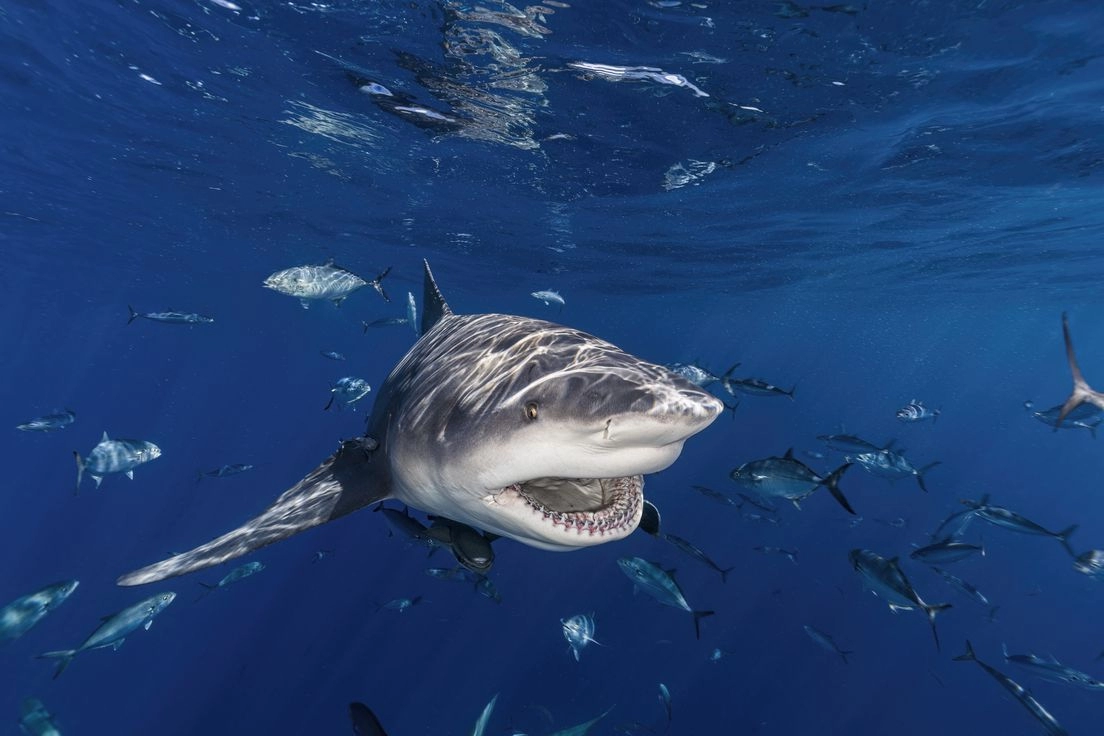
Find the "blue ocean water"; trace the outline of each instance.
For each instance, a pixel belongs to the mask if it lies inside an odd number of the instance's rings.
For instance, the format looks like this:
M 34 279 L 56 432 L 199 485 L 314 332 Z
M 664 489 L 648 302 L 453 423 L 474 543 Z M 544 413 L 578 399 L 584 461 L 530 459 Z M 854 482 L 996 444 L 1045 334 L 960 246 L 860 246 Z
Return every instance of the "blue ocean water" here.
M 1060 543 L 975 523 L 966 536 L 988 554 L 946 566 L 1000 606 L 994 616 L 907 555 L 947 516 L 986 494 L 1053 531 L 1080 524 L 1070 542 L 1078 553 L 1104 545 L 1101 445 L 1082 429 L 1053 432 L 1030 413 L 1062 402 L 1071 390 L 1059 316 L 1066 310 L 1087 380 L 1103 383 L 1104 171 L 1104 7 L 1091 2 L 794 3 L 650 2 L 247 2 L 236 0 L 14 0 L 0 4 L 0 244 L 4 261 L 0 401 L 8 428 L 63 407 L 77 412 L 75 424 L 51 434 L 8 430 L 0 537 L 0 605 L 60 579 L 81 580 L 72 598 L 0 652 L 0 721 L 14 734 L 25 697 L 41 698 L 63 734 L 349 734 L 348 702 L 370 704 L 391 735 L 468 733 L 486 702 L 499 693 L 487 734 L 549 734 L 611 710 L 592 734 L 1034 734 L 1043 727 L 974 664 L 951 661 L 970 639 L 981 658 L 1028 688 L 1072 735 L 1098 733 L 1104 694 L 1039 680 L 1001 658 L 1001 646 L 1040 653 L 1103 678 L 1100 582 L 1075 572 Z M 645 495 L 661 509 L 664 529 L 690 540 L 731 571 L 727 581 L 670 545 L 637 532 L 624 541 L 560 555 L 501 539 L 491 576 L 502 603 L 423 572 L 451 561 L 404 542 L 368 509 L 257 552 L 265 571 L 196 600 L 234 564 L 138 589 L 115 586 L 118 575 L 208 540 L 252 516 L 363 427 L 365 410 L 322 411 L 337 378 L 362 375 L 376 389 L 417 337 L 407 326 L 362 330 L 362 321 L 403 316 L 408 290 L 421 298 L 421 260 L 427 259 L 455 311 L 543 317 L 587 331 L 655 363 L 691 362 L 796 387 L 794 399 L 750 396 L 688 442 L 675 465 L 646 479 Z M 910 477 L 892 483 L 852 467 L 840 484 L 859 515 L 850 517 L 824 492 L 772 514 L 720 505 L 692 490 L 695 484 L 734 494 L 733 467 L 789 449 L 822 473 L 843 461 L 815 438 L 842 430 L 897 447 L 919 466 L 938 460 L 924 494 Z M 331 259 L 368 279 L 387 268 L 388 304 L 370 289 L 309 309 L 260 285 L 275 270 Z M 847 556 L 854 547 L 896 556 L 925 600 L 954 604 L 938 618 L 941 652 L 920 612 L 893 613 L 864 589 Z M 38 653 L 77 646 L 105 616 L 165 589 L 178 600 L 120 649 L 82 653 L 60 679 Z M 86 456 L 104 433 L 157 442 L 163 457 L 75 494 L 74 449 Z M 634 554 L 673 568 L 692 606 L 714 610 L 696 640 L 690 616 L 634 592 L 615 560 Z M 559 621 L 593 612 L 598 642 L 572 658 Z M 214 316 L 214 324 L 127 323 L 129 304 L 141 313 L 172 309 Z M 902 425 L 894 412 L 915 397 L 942 411 L 937 421 Z M 824 630 L 852 654 L 846 664 L 810 640 L 802 626 Z M 256 466 L 242 475 L 196 481 L 196 473 L 237 462 Z M 376 606 L 420 594 L 425 601 L 402 613 Z M 529 293 L 557 289 L 567 304 L 547 307 Z M 797 563 L 756 549 L 762 546 L 798 549 Z M 658 698 L 660 682 L 671 691 L 671 720 Z

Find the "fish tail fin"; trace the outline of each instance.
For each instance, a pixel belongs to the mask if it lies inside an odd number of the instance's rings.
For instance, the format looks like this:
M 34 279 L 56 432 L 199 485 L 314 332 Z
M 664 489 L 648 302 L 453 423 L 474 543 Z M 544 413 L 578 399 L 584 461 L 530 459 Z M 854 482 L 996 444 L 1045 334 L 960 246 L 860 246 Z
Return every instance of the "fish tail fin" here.
M 1060 426 L 1069 413 L 1084 403 L 1090 403 L 1104 409 L 1104 395 L 1092 389 L 1084 378 L 1076 358 L 1069 329 L 1067 313 L 1062 313 L 1063 334 L 1067 358 L 1073 379 L 1073 386 L 1070 396 L 1063 405 L 1055 424 L 1056 429 Z
M 791 386 L 791 389 L 787 392 L 782 392 L 789 397 L 792 402 L 795 399 L 796 383 Z
M 197 602 L 203 599 L 214 590 L 219 586 L 215 585 L 199 582 L 199 585 L 205 589 L 194 599 Z
M 74 491 L 74 495 L 78 495 L 85 468 L 85 464 L 78 451 L 72 451 L 76 462 L 78 472 L 76 486 Z
M 370 326 L 368 322 L 363 320 L 362 319 L 363 333 L 363 334 L 367 334 L 368 331 Z
M 855 652 L 851 650 L 840 650 L 839 654 L 841 658 L 845 664 L 849 664 L 848 656 Z
M 733 421 L 736 417 L 736 409 L 740 406 L 740 402 L 738 399 L 735 403 L 731 404 L 722 401 L 723 407 L 732 413 Z
M 693 618 L 696 636 L 697 639 L 700 639 L 700 620 L 703 618 L 715 615 L 715 612 L 711 610 L 706 610 L 704 611 L 692 611 Z
M 941 461 L 935 461 L 928 464 L 917 470 L 916 477 L 921 490 L 927 493 L 928 491 L 925 484 L 924 475 L 931 469 L 941 464 Z
M 719 570 L 722 579 L 722 583 L 727 583 L 727 574 L 733 570 L 735 566 L 730 567 Z
M 370 283 L 387 302 L 391 301 L 383 287 L 382 284 L 383 279 L 390 273 L 392 267 L 388 266 L 385 270 L 378 274 Z
M 348 514 L 362 507 L 387 498 L 390 482 L 386 462 L 366 449 L 372 443 L 366 437 L 343 441 L 337 451 L 296 484 L 286 491 L 261 514 L 237 528 L 196 548 L 124 575 L 116 583 L 123 586 L 140 585 L 195 571 L 219 564 Z
M 855 515 L 856 513 L 842 492 L 838 485 L 840 480 L 846 471 L 851 467 L 853 463 L 848 462 L 838 468 L 820 483 L 825 486 L 840 505 L 851 514 Z
M 937 651 L 941 651 L 941 646 L 937 630 L 935 624 L 936 616 L 941 612 L 952 608 L 952 604 L 932 604 L 934 605 L 923 604 L 923 609 L 927 615 L 932 631 Z
M 978 661 L 970 641 L 967 639 L 965 645 L 967 650 L 962 654 L 954 657 L 952 661 Z
M 38 658 L 52 658 L 60 660 L 53 675 L 53 679 L 57 679 L 67 668 L 78 652 L 74 649 L 68 650 L 60 650 L 48 652 L 38 655 Z
M 722 374 L 721 379 L 722 381 L 731 377 L 733 373 L 737 368 L 741 366 L 741 362 L 737 362 L 730 367 Z
M 1056 537 L 1071 556 L 1072 557 L 1077 558 L 1076 554 L 1069 543 L 1069 537 L 1079 528 L 1079 524 L 1074 524 L 1063 530 L 1056 535 Z
M 129 318 L 127 324 L 129 325 L 139 317 L 142 316 L 134 310 L 132 306 L 128 304 Z

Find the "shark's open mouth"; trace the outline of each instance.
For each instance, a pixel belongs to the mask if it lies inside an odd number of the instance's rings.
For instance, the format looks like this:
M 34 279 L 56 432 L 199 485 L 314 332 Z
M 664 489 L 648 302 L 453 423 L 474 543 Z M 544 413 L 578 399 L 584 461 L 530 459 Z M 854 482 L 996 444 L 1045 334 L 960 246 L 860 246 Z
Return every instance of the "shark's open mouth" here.
M 503 493 L 520 498 L 527 506 L 554 526 L 562 526 L 565 532 L 574 532 L 579 535 L 604 536 L 615 534 L 623 535 L 633 530 L 639 522 L 643 501 L 643 476 L 638 475 L 607 479 L 581 479 L 541 478 L 514 484 L 503 489 Z

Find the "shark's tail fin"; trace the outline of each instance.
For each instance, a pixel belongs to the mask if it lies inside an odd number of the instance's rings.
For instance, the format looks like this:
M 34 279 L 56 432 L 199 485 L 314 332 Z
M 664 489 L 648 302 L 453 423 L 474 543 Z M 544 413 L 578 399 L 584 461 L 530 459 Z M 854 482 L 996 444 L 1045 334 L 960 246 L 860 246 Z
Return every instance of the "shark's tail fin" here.
M 966 640 L 966 650 L 964 653 L 953 658 L 953 661 L 977 661 L 975 653 L 969 640 Z
M 1069 537 L 1080 527 L 1075 523 L 1054 536 L 1063 546 L 1070 555 L 1072 557 L 1076 559 L 1078 556 L 1069 544 Z
M 380 457 L 374 457 L 368 448 L 376 445 L 371 439 L 359 438 L 344 441 L 338 451 L 281 496 L 261 514 L 240 527 L 194 549 L 122 576 L 116 582 L 124 586 L 140 585 L 199 570 L 239 557 L 252 551 L 345 515 L 364 506 L 386 498 L 388 489 L 386 462 Z
M 40 658 L 55 658 L 60 660 L 52 678 L 57 679 L 67 668 L 78 652 L 74 649 L 69 650 L 62 650 L 47 652 L 37 656 Z
M 715 612 L 711 610 L 706 610 L 704 611 L 692 611 L 693 618 L 696 636 L 697 639 L 700 639 L 700 620 L 706 617 L 715 615 Z
M 952 604 L 923 604 L 922 607 L 928 618 L 932 631 L 937 651 L 941 651 L 941 647 L 939 638 L 935 623 L 936 615 L 943 611 L 952 608 Z
M 839 504 L 852 515 L 857 514 L 843 494 L 838 484 L 844 473 L 851 467 L 853 463 L 847 462 L 833 472 L 821 482 L 829 491 Z
M 922 491 L 926 493 L 929 492 L 925 485 L 924 476 L 929 470 L 941 464 L 941 461 L 935 461 L 928 464 L 917 470 L 916 475 L 917 481 Z
M 1104 394 L 1093 390 L 1084 378 L 1076 358 L 1069 329 L 1067 313 L 1063 313 L 1062 318 L 1063 334 L 1067 358 L 1072 375 L 1073 383 L 1072 392 L 1062 407 L 1055 423 L 1055 428 L 1060 427 L 1064 419 L 1075 409 L 1082 404 L 1089 403 L 1104 409 Z

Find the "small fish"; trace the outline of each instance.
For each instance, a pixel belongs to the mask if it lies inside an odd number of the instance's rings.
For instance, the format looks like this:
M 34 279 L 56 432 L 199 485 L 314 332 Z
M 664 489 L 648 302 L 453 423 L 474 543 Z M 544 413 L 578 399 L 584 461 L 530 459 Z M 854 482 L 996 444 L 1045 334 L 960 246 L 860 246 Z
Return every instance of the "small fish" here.
M 381 609 L 392 610 L 402 613 L 419 604 L 424 599 L 419 595 L 411 598 L 402 598 L 394 599 L 378 607 L 377 610 Z
M 1056 431 L 1060 429 L 1085 429 L 1095 439 L 1098 426 L 1104 421 L 1104 410 L 1092 404 L 1081 404 L 1070 411 L 1059 421 L 1064 405 L 1058 405 L 1042 411 L 1033 412 L 1032 416 L 1041 422 L 1052 427 Z
M 742 504 L 734 499 L 718 491 L 699 485 L 693 485 L 692 488 L 704 496 L 722 504 L 735 506 L 739 509 Z
M 390 266 L 370 282 L 343 268 L 335 265 L 332 258 L 324 264 L 297 266 L 274 273 L 267 277 L 263 283 L 264 287 L 299 299 L 302 307 L 309 310 L 311 300 L 328 300 L 338 306 L 351 294 L 364 286 L 371 285 L 387 301 L 391 301 L 382 288 L 382 279 L 390 272 Z
M 366 334 L 369 329 L 382 327 L 403 325 L 408 324 L 408 319 L 405 317 L 390 317 L 377 319 L 370 322 L 362 321 L 363 330 Z
M 1074 524 L 1059 532 L 1052 532 L 1018 513 L 1002 507 L 993 506 L 988 503 L 989 496 L 985 495 L 980 501 L 963 500 L 962 502 L 972 509 L 974 517 L 988 522 L 994 525 L 1008 530 L 1030 535 L 1052 537 L 1060 542 L 1070 556 L 1076 560 L 1077 556 L 1068 542 L 1069 537 L 1078 529 L 1078 525 Z
M 314 553 L 311 560 L 312 564 L 316 563 L 321 561 L 333 553 L 333 550 L 329 550 L 323 549 L 324 550 L 319 550 Z
M 211 470 L 198 472 L 197 481 L 204 477 L 223 478 L 243 473 L 253 469 L 255 467 L 251 464 L 227 464 Z
M 624 557 L 617 560 L 619 566 L 625 575 L 632 580 L 637 589 L 641 589 L 663 604 L 686 611 L 692 614 L 697 638 L 700 638 L 700 618 L 714 615 L 714 611 L 697 611 L 691 608 L 683 593 L 670 572 L 653 563 L 638 557 Z
M 708 566 L 720 574 L 723 583 L 727 581 L 727 574 L 735 567 L 722 568 L 709 557 L 704 552 L 688 541 L 675 535 L 663 532 L 660 536 L 688 555 Z
M 930 419 L 934 422 L 940 414 L 942 410 L 929 410 L 920 400 L 912 399 L 908 404 L 897 410 L 895 415 L 898 421 L 905 423 L 911 423 L 923 421 Z
M 116 650 L 121 647 L 128 635 L 140 629 L 148 630 L 151 626 L 154 618 L 172 603 L 176 596 L 174 592 L 166 592 L 145 599 L 113 615 L 104 617 L 99 627 L 76 649 L 52 651 L 38 656 L 42 658 L 55 658 L 61 660 L 53 676 L 55 680 L 62 674 L 77 654 L 89 650 L 110 647 Z
M 709 97 L 708 93 L 704 92 L 680 74 L 667 72 L 659 68 L 643 66 L 618 66 L 587 62 L 568 62 L 567 67 L 582 72 L 585 79 L 598 78 L 611 82 L 634 81 L 646 81 L 686 88 L 693 92 L 696 97 Z
M 552 304 L 557 304 L 562 308 L 565 304 L 564 300 L 558 292 L 550 290 L 544 290 L 542 291 L 536 291 L 531 293 L 531 296 L 536 299 L 543 302 L 546 306 L 550 306 Z
M 1075 570 L 1083 574 L 1097 578 L 1104 579 L 1104 550 L 1090 550 L 1077 557 L 1073 565 Z
M 800 510 L 800 502 L 822 486 L 826 487 L 839 504 L 851 514 L 856 514 L 838 486 L 839 481 L 850 466 L 850 463 L 844 464 L 826 477 L 820 475 L 794 457 L 791 447 L 782 458 L 772 457 L 748 462 L 729 472 L 733 481 L 765 498 L 781 498 L 789 500 Z
M 758 509 L 768 513 L 777 513 L 778 509 L 770 503 L 738 491 L 737 496 L 745 502 Z
M 419 324 L 417 320 L 417 308 L 414 295 L 410 292 L 408 292 L 407 297 L 408 297 L 407 302 L 406 317 L 407 323 L 411 326 L 414 331 L 416 336 L 420 336 Z
M 933 570 L 942 577 L 949 584 L 963 592 L 981 605 L 994 610 L 986 596 L 981 591 L 971 584 L 937 567 L 933 567 Z
M 369 707 L 359 702 L 350 702 L 349 707 L 349 714 L 354 734 L 358 736 L 387 736 L 378 718 Z
M 924 476 L 930 470 L 939 465 L 941 461 L 935 461 L 920 468 L 915 468 L 903 454 L 887 448 L 874 452 L 859 453 L 853 456 L 849 455 L 845 457 L 845 461 L 859 464 L 870 473 L 894 481 L 904 477 L 915 477 L 922 491 L 927 492 Z
M 1068 736 L 1068 733 L 1044 707 L 1023 687 L 996 669 L 977 658 L 970 642 L 966 640 L 966 653 L 953 658 L 956 661 L 973 661 L 1002 686 L 1041 723 L 1050 736 Z
M 612 708 L 590 720 L 550 734 L 550 736 L 584 736 L 589 733 L 590 729 L 608 714 Z M 525 736 L 525 734 L 515 734 L 515 736 Z
M 947 538 L 917 549 L 910 553 L 911 558 L 931 565 L 946 564 L 962 560 L 977 554 L 985 556 L 984 546 L 970 544 L 956 541 L 951 538 Z
M 826 633 L 821 631 L 810 625 L 804 625 L 803 628 L 806 633 L 811 639 L 825 650 L 838 656 L 847 664 L 848 662 L 847 656 L 854 653 L 848 650 L 842 650 L 834 641 L 832 637 Z
M 749 521 L 760 522 L 777 525 L 781 523 L 781 520 L 777 517 L 748 512 L 742 515 L 743 518 Z
M 161 457 L 161 449 L 152 442 L 129 439 L 110 439 L 105 431 L 100 442 L 90 451 L 86 459 L 82 459 L 78 452 L 73 452 L 78 469 L 77 484 L 78 491 L 83 475 L 86 471 L 90 474 L 98 489 L 104 476 L 111 473 L 124 473 L 129 479 L 133 479 L 133 468 Z
M 205 589 L 200 598 L 214 590 L 220 589 L 265 570 L 264 564 L 258 561 L 251 561 L 235 568 L 228 573 L 215 584 L 198 583 Z
M 487 703 L 475 724 L 472 732 L 472 736 L 483 736 L 487 725 L 493 712 L 497 699 L 498 693 Z
M 62 736 L 53 720 L 53 716 L 47 711 L 44 705 L 39 699 L 31 697 L 24 700 L 22 705 L 21 716 L 19 723 L 22 731 L 29 736 Z
M 921 609 L 927 615 L 937 649 L 941 648 L 935 624 L 935 619 L 937 614 L 952 607 L 951 604 L 929 604 L 924 602 L 907 578 L 901 568 L 897 557 L 886 559 L 869 550 L 861 549 L 852 549 L 848 555 L 853 567 L 863 578 L 871 592 L 885 601 L 893 612 Z
M 873 453 L 880 452 L 883 448 L 854 435 L 844 434 L 828 434 L 824 435 L 820 435 L 816 438 L 825 443 L 831 449 L 839 452 L 850 453 L 865 453 L 869 452 Z
M 798 552 L 797 550 L 789 550 L 775 546 L 757 546 L 752 549 L 765 554 L 776 554 L 784 556 L 790 560 L 794 564 L 798 564 L 797 558 Z
M 346 356 L 340 352 L 332 351 L 320 351 L 321 355 L 331 360 L 338 361 L 346 361 Z
M 331 397 L 323 410 L 329 410 L 337 400 L 339 409 L 342 405 L 348 406 L 355 411 L 355 403 L 367 396 L 371 389 L 370 385 L 363 379 L 351 376 L 347 376 L 339 379 L 331 388 Z
M 594 638 L 595 628 L 595 623 L 593 615 L 578 614 L 565 619 L 561 619 L 562 632 L 574 655 L 576 661 L 580 661 L 580 652 L 590 643 L 601 644 Z
M 695 362 L 690 364 L 680 363 L 669 364 L 666 367 L 671 371 L 700 387 L 704 388 L 708 386 L 721 381 L 721 377 L 715 375 Z M 729 373 L 741 364 L 737 363 L 728 370 Z
M 1104 691 L 1104 683 L 1087 674 L 1062 664 L 1055 657 L 1044 658 L 1032 653 L 1022 654 L 1010 654 L 1006 646 L 1002 643 L 1002 653 L 1006 662 L 1017 664 L 1041 678 L 1052 682 L 1070 684 L 1089 690 L 1099 692 Z
M 729 394 L 738 398 L 738 394 L 744 394 L 756 396 L 785 396 L 793 400 L 796 386 L 792 386 L 788 391 L 780 388 L 762 379 L 754 378 L 737 379 L 731 378 L 731 369 L 721 377 L 721 384 Z
M 152 321 L 174 324 L 210 324 L 214 322 L 214 318 L 196 313 L 185 313 L 172 310 L 162 312 L 140 313 L 136 312 L 129 304 L 128 307 L 130 314 L 128 321 L 129 325 L 139 318 L 143 318 Z
M 32 593 L 20 597 L 0 609 L 0 644 L 19 638 L 33 627 L 49 613 L 57 608 L 75 591 L 79 584 L 78 580 L 69 580 L 52 584 Z
M 76 419 L 76 414 L 72 410 L 66 409 L 64 410 L 57 410 L 50 414 L 32 419 L 27 422 L 17 425 L 16 429 L 23 431 L 28 431 L 49 432 L 65 428 L 73 424 Z
M 671 696 L 669 690 L 665 684 L 659 682 L 659 698 L 664 707 L 668 723 L 670 723 L 672 716 Z

